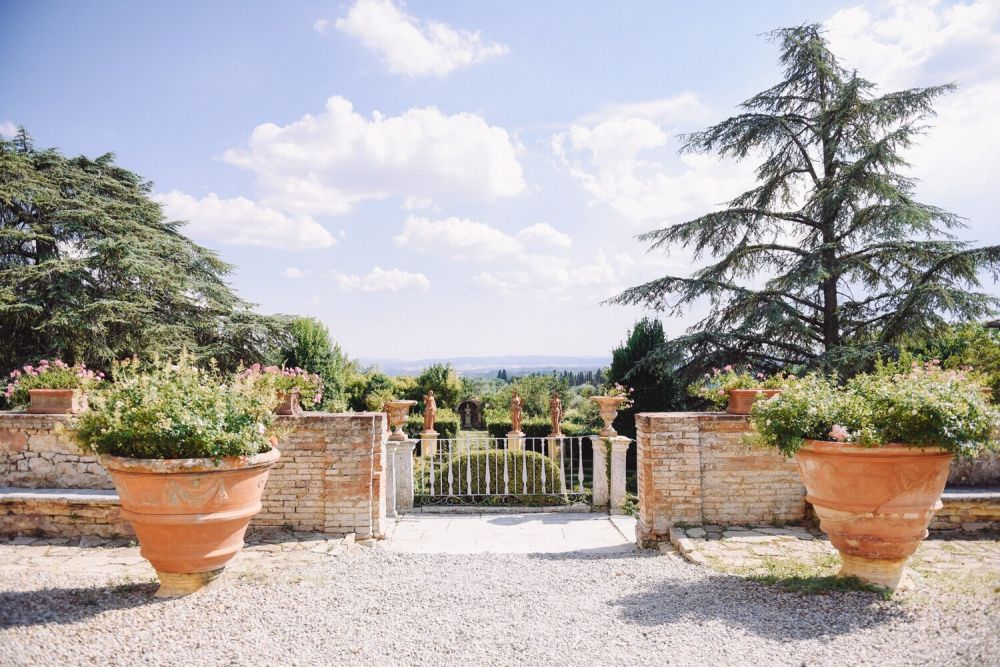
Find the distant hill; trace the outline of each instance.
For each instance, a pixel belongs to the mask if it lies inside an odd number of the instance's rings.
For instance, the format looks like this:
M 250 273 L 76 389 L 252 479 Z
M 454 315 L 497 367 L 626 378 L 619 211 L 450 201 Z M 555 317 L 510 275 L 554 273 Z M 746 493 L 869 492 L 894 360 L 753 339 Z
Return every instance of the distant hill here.
M 391 376 L 416 375 L 429 365 L 436 363 L 451 363 L 459 374 L 471 377 L 495 377 L 500 369 L 506 369 L 509 375 L 519 375 L 556 370 L 561 371 L 566 370 L 575 372 L 593 370 L 609 367 L 611 361 L 609 356 L 512 355 L 504 356 L 433 358 L 414 360 L 407 360 L 387 358 L 359 358 L 362 367 L 377 366 L 385 373 Z

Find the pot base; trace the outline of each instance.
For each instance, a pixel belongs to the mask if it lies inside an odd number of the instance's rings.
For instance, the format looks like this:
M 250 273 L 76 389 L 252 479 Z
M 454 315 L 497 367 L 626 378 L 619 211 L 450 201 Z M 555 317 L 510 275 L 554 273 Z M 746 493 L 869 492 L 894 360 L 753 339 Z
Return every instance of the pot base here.
M 159 598 L 171 598 L 182 597 L 196 592 L 214 589 L 219 585 L 221 575 L 225 568 L 220 568 L 212 571 L 193 573 L 174 573 L 157 571 L 157 575 L 161 584 L 153 596 Z
M 871 559 L 848 555 L 842 552 L 841 557 L 842 565 L 837 577 L 855 577 L 865 583 L 892 591 L 908 588 L 909 579 L 906 575 L 906 558 L 896 560 L 878 559 Z

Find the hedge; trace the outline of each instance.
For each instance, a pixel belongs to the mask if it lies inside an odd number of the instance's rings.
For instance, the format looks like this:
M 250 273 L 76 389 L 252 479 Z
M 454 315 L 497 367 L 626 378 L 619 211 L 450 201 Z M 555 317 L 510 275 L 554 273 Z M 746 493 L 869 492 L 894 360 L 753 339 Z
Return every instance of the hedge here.
M 547 498 L 549 502 L 565 502 L 565 498 L 559 494 L 564 491 L 560 466 L 547 456 L 532 451 L 516 451 L 487 450 L 462 453 L 451 461 L 435 465 L 425 461 L 419 467 L 419 487 L 426 493 L 431 487 L 430 472 L 433 465 L 434 474 L 433 487 L 436 495 L 447 495 L 449 490 L 448 471 L 450 466 L 452 477 L 452 493 L 468 494 L 470 490 L 473 495 L 500 494 L 507 490 L 510 496 L 516 496 L 519 501 L 531 503 L 546 499 L 543 493 L 556 494 L 556 498 Z M 507 483 L 505 487 L 504 480 L 505 459 L 506 457 Z M 491 480 L 487 485 L 487 469 Z M 526 471 L 526 481 L 521 476 Z M 471 472 L 471 484 L 468 476 Z M 545 478 L 543 483 L 543 469 Z
M 439 409 L 436 416 L 435 425 L 435 429 L 439 434 L 438 438 L 447 439 L 456 438 L 459 430 L 459 418 L 452 410 Z M 403 429 L 409 438 L 419 439 L 419 434 L 423 429 L 423 417 L 420 415 L 410 415 L 406 423 L 404 424 Z
M 550 420 L 542 418 L 533 418 L 522 421 L 521 429 L 527 437 L 549 437 L 552 430 Z M 512 431 L 512 422 L 508 421 L 489 421 L 486 426 L 490 436 L 496 438 L 506 438 L 508 432 Z M 570 422 L 563 422 L 562 427 L 563 435 L 570 437 L 595 434 L 597 432 Z

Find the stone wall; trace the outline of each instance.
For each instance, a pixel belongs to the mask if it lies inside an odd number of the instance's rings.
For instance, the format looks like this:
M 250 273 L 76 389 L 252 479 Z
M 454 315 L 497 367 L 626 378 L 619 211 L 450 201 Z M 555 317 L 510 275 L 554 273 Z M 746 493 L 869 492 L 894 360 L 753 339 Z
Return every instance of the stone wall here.
M 67 417 L 58 415 L 41 415 L 7 412 L 0 412 L 0 486 L 32 488 L 114 489 L 111 478 L 94 456 L 84 456 L 70 439 L 57 428 Z
M 637 436 L 637 457 L 640 517 L 637 530 L 640 541 L 647 545 L 669 539 L 669 528 L 675 524 L 702 524 L 735 525 L 801 522 L 806 516 L 805 490 L 794 462 L 771 450 L 751 448 L 742 441 L 750 425 L 746 417 L 719 413 L 641 413 L 636 416 Z
M 1000 532 L 1000 490 L 980 490 L 953 488 L 946 491 L 942 498 L 942 509 L 935 513 L 930 525 L 931 531 L 959 531 L 967 533 L 984 532 Z
M 284 529 L 342 534 L 356 533 L 359 538 L 383 537 L 386 531 L 384 472 L 388 431 L 384 413 L 308 413 L 295 417 L 280 417 L 278 423 L 287 433 L 278 446 L 283 455 L 272 469 L 262 500 L 263 509 L 251 523 L 251 530 Z M 114 488 L 109 475 L 94 457 L 80 456 L 72 442 L 58 430 L 66 416 L 0 413 L 0 487 L 6 487 L 0 495 L 0 533 L 40 533 L 64 536 L 97 535 L 105 537 L 131 533 L 118 516 L 117 496 L 95 492 Z

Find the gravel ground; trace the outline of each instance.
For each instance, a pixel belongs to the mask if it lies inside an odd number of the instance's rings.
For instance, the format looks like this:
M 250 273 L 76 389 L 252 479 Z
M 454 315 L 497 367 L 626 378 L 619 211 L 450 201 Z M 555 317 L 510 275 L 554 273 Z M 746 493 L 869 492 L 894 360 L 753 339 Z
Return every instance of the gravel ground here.
M 323 562 L 230 576 L 220 589 L 177 600 L 157 601 L 149 597 L 156 585 L 148 581 L 127 583 L 96 574 L 69 577 L 45 570 L 0 573 L 0 665 L 139 664 L 143 665 L 282 664 L 564 665 L 596 664 L 829 665 L 1000 665 L 1000 590 L 973 596 L 942 592 L 904 595 L 890 601 L 860 592 L 806 596 L 716 573 L 658 552 L 614 553 L 608 550 L 565 554 L 398 554 L 357 546 L 345 554 Z

